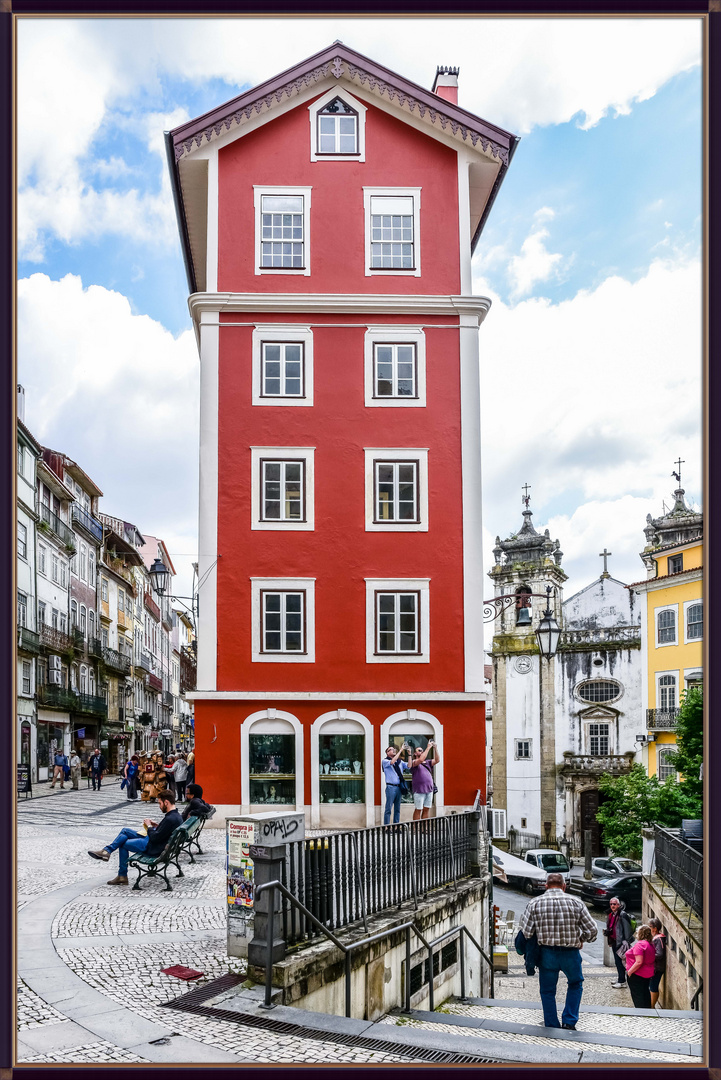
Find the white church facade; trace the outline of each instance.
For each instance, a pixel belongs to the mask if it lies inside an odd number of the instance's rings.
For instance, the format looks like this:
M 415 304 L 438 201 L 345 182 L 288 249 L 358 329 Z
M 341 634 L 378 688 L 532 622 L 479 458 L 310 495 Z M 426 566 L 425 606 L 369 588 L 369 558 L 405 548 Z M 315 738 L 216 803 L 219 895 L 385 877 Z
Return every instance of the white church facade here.
M 503 541 L 497 537 L 491 576 L 496 597 L 513 597 L 495 622 L 491 654 L 493 663 L 492 754 L 492 809 L 505 811 L 505 815 L 494 814 L 495 822 L 505 822 L 506 839 L 510 830 L 538 839 L 540 844 L 560 842 L 570 854 L 583 855 L 589 830 L 593 856 L 602 854 L 600 829 L 595 816 L 602 797 L 597 784 L 602 773 L 626 773 L 642 753 L 636 739 L 642 729 L 640 622 L 637 597 L 608 573 L 606 551 L 601 577 L 564 601 L 563 597 L 564 573 L 559 541 L 535 530 L 527 501 L 521 529 Z M 534 633 L 545 609 L 547 586 L 552 588 L 550 604 L 561 630 L 558 652 L 551 660 L 541 658 Z

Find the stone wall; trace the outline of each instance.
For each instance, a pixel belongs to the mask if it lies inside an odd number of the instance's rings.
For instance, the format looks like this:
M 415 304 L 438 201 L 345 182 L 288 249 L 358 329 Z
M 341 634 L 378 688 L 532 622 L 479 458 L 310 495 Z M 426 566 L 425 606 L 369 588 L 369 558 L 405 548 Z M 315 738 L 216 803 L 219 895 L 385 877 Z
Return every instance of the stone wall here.
M 676 893 L 657 876 L 644 874 L 642 894 L 642 914 L 644 923 L 654 917 L 660 920 L 667 938 L 667 963 L 666 972 L 660 984 L 659 1005 L 666 1009 L 688 1010 L 692 1007 L 691 1002 L 699 987 L 703 969 L 703 922 Z M 702 994 L 698 996 L 697 1007 L 703 1008 Z

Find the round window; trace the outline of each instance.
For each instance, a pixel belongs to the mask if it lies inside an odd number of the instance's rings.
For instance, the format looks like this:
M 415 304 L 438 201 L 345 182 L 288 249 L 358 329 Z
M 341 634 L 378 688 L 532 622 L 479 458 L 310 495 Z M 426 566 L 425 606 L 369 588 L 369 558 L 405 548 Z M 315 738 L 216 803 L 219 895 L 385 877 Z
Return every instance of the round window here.
M 576 687 L 576 695 L 584 701 L 597 703 L 601 702 L 606 703 L 619 697 L 621 693 L 621 686 L 617 682 L 609 680 L 593 680 L 582 683 Z

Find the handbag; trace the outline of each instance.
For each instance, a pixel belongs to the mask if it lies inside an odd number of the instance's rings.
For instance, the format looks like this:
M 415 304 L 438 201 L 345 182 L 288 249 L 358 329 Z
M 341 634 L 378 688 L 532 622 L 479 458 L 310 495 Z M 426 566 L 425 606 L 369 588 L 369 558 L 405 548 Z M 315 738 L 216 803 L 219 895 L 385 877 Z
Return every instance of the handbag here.
M 619 958 L 624 959 L 627 952 L 630 947 L 626 942 L 622 942 L 616 949 L 615 951 Z
M 433 787 L 432 791 L 434 795 L 438 793 L 438 788 L 436 784 L 434 782 Z

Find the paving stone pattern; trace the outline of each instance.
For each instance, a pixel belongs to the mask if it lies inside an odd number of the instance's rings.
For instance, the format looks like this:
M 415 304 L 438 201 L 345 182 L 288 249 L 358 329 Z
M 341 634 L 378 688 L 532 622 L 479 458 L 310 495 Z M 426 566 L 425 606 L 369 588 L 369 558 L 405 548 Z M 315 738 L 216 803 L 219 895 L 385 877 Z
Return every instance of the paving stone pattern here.
M 67 1023 L 65 1016 L 47 1003 L 19 978 L 17 984 L 17 1012 L 18 1030 L 33 1028 L 50 1024 Z
M 140 1057 L 124 1049 L 103 1041 L 91 1043 L 47 1054 L 40 1054 L 28 1056 L 22 1059 L 23 1064 L 38 1063 L 92 1063 L 97 1064 L 110 1062 L 115 1063 L 146 1063 L 148 1059 Z

